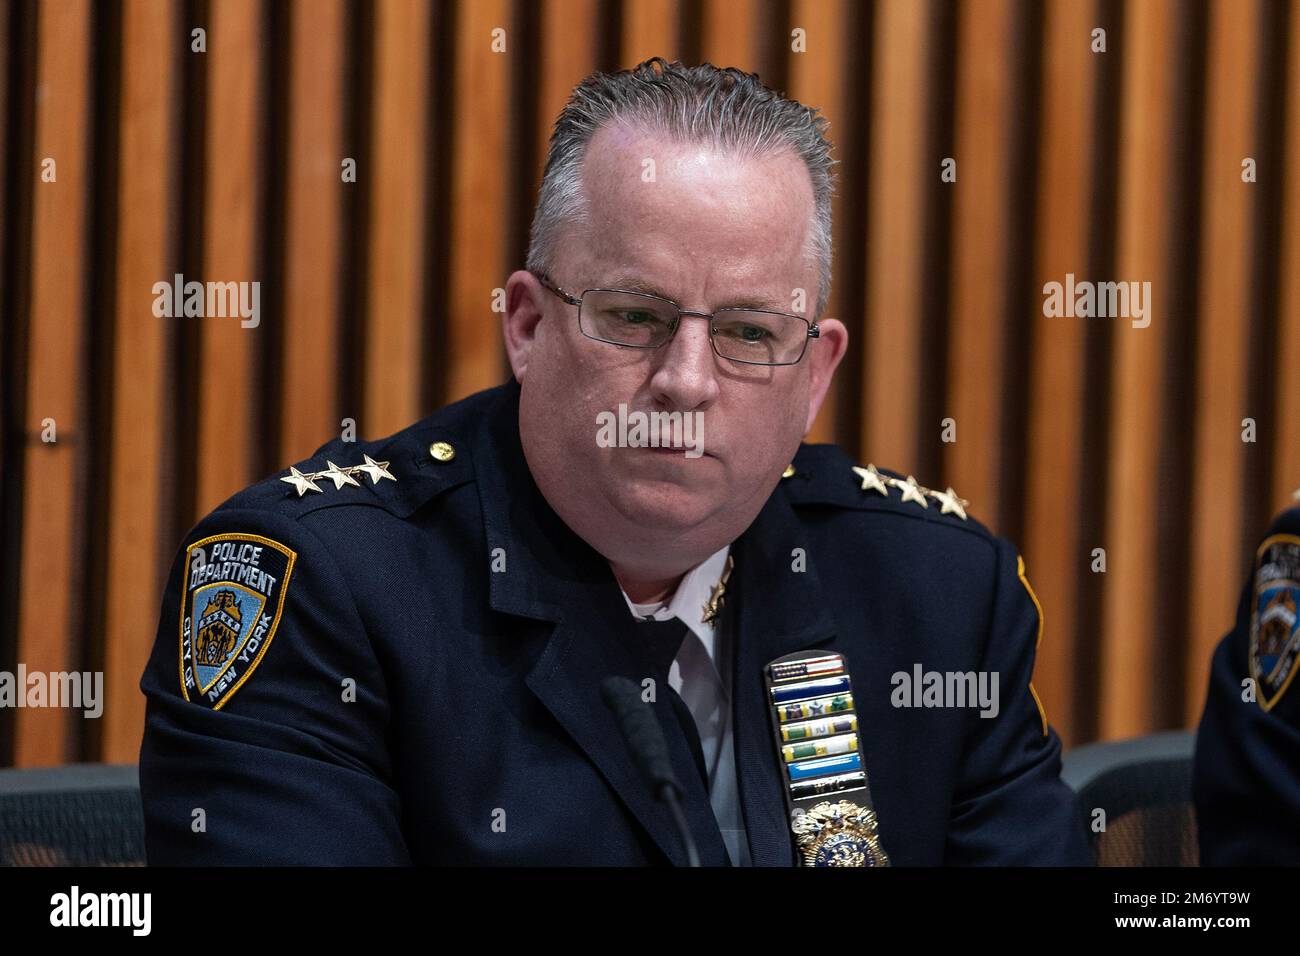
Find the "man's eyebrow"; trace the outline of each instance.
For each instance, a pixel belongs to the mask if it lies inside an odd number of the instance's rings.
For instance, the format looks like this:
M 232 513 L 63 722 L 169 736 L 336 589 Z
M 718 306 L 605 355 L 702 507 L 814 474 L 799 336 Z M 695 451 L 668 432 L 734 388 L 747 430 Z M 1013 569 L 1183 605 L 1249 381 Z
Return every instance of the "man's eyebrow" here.
M 654 284 L 633 276 L 616 275 L 598 287 L 616 290 L 634 292 L 655 296 L 677 302 L 676 298 Z
M 679 299 L 654 284 L 633 276 L 625 275 L 616 275 L 606 283 L 598 287 L 623 291 L 634 292 L 655 296 L 680 303 Z M 718 304 L 717 309 L 740 309 L 766 311 L 787 312 L 782 303 L 762 298 L 738 298 Z

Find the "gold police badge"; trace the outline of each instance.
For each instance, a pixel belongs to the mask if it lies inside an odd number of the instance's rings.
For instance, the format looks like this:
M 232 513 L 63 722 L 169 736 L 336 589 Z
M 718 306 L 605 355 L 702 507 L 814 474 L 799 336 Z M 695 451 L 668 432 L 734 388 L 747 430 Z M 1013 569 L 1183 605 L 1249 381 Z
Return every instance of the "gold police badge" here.
M 803 857 L 803 865 L 817 867 L 860 867 L 889 865 L 880 844 L 874 811 L 846 800 L 835 802 L 822 802 L 807 810 L 795 809 L 792 819 L 792 829 L 797 846 Z

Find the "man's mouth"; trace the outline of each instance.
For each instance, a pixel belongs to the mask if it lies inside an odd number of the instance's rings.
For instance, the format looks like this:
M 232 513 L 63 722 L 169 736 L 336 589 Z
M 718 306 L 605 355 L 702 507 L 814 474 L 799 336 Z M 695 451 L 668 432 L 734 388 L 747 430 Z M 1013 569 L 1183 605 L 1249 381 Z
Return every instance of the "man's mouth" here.
M 688 449 L 684 446 L 638 446 L 643 448 L 647 451 L 663 454 L 676 455 L 680 455 L 684 457 Z
M 688 446 L 658 446 L 642 445 L 629 447 L 626 451 L 638 451 L 644 453 L 648 453 L 653 457 L 660 460 L 677 459 L 685 461 L 701 460 L 705 457 L 716 457 L 709 452 Z

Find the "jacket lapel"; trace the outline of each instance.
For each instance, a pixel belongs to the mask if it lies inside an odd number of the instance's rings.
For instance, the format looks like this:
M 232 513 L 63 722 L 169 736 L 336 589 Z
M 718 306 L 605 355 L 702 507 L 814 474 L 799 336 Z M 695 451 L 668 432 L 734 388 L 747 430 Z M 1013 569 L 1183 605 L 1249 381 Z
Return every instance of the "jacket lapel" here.
M 777 488 L 748 530 L 736 543 L 736 587 L 733 625 L 733 719 L 738 781 L 752 863 L 756 866 L 793 866 L 795 862 L 791 832 L 784 803 L 785 774 L 776 750 L 763 677 L 764 665 L 781 656 L 815 646 L 832 647 L 835 629 L 811 559 L 803 571 L 792 570 L 794 549 L 808 546 L 783 488 Z
M 648 666 L 634 651 L 631 619 L 624 607 L 618 608 L 628 620 L 624 627 L 614 620 L 585 620 L 580 626 L 570 622 L 557 623 L 544 651 L 527 678 L 527 684 L 598 769 L 630 811 L 674 865 L 686 865 L 686 854 L 667 807 L 658 800 L 633 760 L 613 718 L 599 696 L 601 683 L 607 676 L 620 675 L 639 682 L 650 673 Z M 703 865 L 726 866 L 730 862 L 704 786 L 695 766 L 694 757 L 663 689 L 654 707 L 664 729 L 670 758 L 684 792 L 682 804 Z
M 674 865 L 686 865 L 686 855 L 667 807 L 659 802 L 633 760 L 613 717 L 599 696 L 603 679 L 617 674 L 639 682 L 653 672 L 635 646 L 634 623 L 606 561 L 555 516 L 531 478 L 518 438 L 518 386 L 506 386 L 474 448 L 475 469 L 489 553 L 501 547 L 508 571 L 489 575 L 489 603 L 498 612 L 555 624 L 544 649 L 526 678 L 526 684 L 602 774 L 623 803 Z M 683 807 L 703 865 L 729 865 L 727 852 L 688 744 L 662 692 L 655 708 L 665 730 L 672 762 L 684 789 Z

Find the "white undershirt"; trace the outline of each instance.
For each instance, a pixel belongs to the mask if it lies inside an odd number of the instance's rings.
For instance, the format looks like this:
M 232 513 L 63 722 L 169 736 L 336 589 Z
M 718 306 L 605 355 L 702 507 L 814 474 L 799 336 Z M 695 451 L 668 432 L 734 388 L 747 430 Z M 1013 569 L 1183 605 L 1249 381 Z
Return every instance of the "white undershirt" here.
M 636 604 L 623 594 L 632 616 L 663 621 L 678 617 L 687 625 L 688 631 L 669 671 L 669 683 L 685 702 L 695 721 L 708 774 L 710 803 L 733 864 L 743 866 L 752 865 L 739 802 L 734 752 L 730 687 L 730 666 L 723 648 L 718 648 L 713 627 L 702 620 L 706 605 L 723 573 L 730 546 L 729 544 L 686 573 L 669 602 Z

